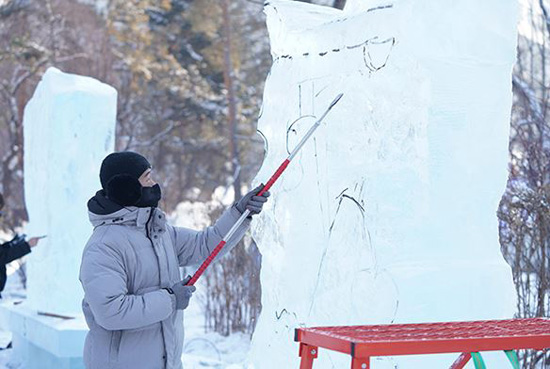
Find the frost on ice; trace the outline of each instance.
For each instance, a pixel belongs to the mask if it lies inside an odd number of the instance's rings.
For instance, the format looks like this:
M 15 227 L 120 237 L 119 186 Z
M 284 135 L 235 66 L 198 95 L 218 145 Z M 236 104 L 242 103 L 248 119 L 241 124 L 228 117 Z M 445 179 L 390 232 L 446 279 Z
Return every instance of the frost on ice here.
M 44 75 L 32 98 L 25 108 L 24 122 L 25 150 L 25 197 L 30 220 L 26 231 L 29 236 L 47 235 L 33 251 L 28 260 L 28 307 L 35 310 L 66 315 L 80 315 L 83 292 L 77 276 L 83 248 L 91 232 L 86 205 L 87 201 L 100 187 L 98 173 L 102 159 L 114 149 L 114 130 L 116 119 L 116 89 L 91 78 L 63 73 L 51 67 Z
M 511 318 L 515 310 L 515 293 L 510 270 L 499 250 L 496 210 L 507 180 L 508 132 L 511 103 L 511 72 L 515 57 L 516 33 L 516 2 L 511 0 L 371 1 L 349 0 L 344 11 L 295 2 L 272 1 L 265 6 L 274 62 L 266 84 L 258 129 L 265 138 L 267 154 L 255 182 L 264 182 L 338 93 L 345 94 L 274 187 L 272 204 L 262 213 L 252 232 L 262 252 L 262 312 L 253 338 L 250 362 L 259 369 L 298 367 L 298 346 L 293 341 L 296 326 L 347 325 Z M 456 355 L 435 355 L 428 357 L 406 357 L 379 359 L 372 364 L 377 368 L 449 367 Z M 314 368 L 348 367 L 350 361 L 348 356 L 321 350 Z M 489 364 L 506 358 L 489 355 Z

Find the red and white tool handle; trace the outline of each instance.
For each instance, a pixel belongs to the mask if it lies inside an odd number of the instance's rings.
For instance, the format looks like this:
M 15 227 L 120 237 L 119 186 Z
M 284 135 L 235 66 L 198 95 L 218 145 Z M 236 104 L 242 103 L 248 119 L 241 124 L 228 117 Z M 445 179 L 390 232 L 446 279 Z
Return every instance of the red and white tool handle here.
M 291 161 L 318 127 L 321 122 L 332 108 L 341 98 L 344 95 L 341 93 L 335 98 L 324 113 L 307 132 L 306 134 L 287 158 L 283 162 L 271 177 L 263 188 L 258 192 L 257 196 L 261 196 L 272 187 L 272 186 L 286 169 Z M 194 285 L 199 278 L 233 235 L 242 224 L 246 218 L 250 215 L 250 211 L 247 208 L 240 217 L 212 252 L 202 264 L 192 277 L 187 283 L 186 285 Z
M 214 259 L 237 230 L 242 224 L 246 218 L 250 215 L 250 211 L 247 208 L 227 233 L 222 240 L 202 264 L 197 271 L 187 283 L 186 285 L 194 285 L 195 283 L 204 272 Z M 290 162 L 290 160 L 286 159 L 277 170 L 262 189 L 258 192 L 257 196 L 262 196 L 276 181 L 284 171 Z

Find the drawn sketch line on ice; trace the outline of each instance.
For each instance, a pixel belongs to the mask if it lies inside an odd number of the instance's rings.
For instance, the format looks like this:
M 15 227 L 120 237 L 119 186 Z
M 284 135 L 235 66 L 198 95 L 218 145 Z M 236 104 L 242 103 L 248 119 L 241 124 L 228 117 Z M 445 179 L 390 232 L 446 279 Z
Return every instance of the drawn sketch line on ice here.
M 380 40 L 380 36 L 374 36 L 360 43 L 353 45 L 349 45 L 333 48 L 329 50 L 321 51 L 317 53 L 307 52 L 302 53 L 302 57 L 312 56 L 316 54 L 323 58 L 326 55 L 338 53 L 344 50 L 352 50 L 362 48 L 363 54 L 363 60 L 367 69 L 371 72 L 375 72 L 385 67 L 389 59 L 394 46 L 397 42 L 396 37 L 390 37 Z M 273 60 L 274 63 L 280 59 L 292 59 L 292 55 L 282 55 Z M 376 57 L 374 53 L 375 49 L 380 49 L 382 54 Z
M 267 138 L 263 132 L 259 129 L 257 129 L 257 133 L 261 136 L 264 142 L 264 150 L 265 154 L 267 154 L 269 149 L 269 143 Z
M 397 40 L 393 37 L 380 42 L 373 42 L 372 45 L 383 45 L 387 44 L 391 42 L 390 47 L 386 54 L 385 58 L 381 58 L 384 60 L 381 64 L 377 66 L 374 61 L 368 46 L 370 45 L 367 42 L 363 47 L 363 57 L 365 65 L 369 70 L 371 72 L 375 72 L 385 67 L 395 44 Z
M 298 132 L 297 128 L 294 128 L 295 124 L 296 124 L 301 120 L 305 118 L 311 118 L 315 119 L 316 117 L 313 115 L 305 115 L 301 116 L 290 124 L 287 129 L 286 132 L 286 150 L 289 155 L 291 152 L 291 150 L 289 146 L 289 135 L 291 132 L 298 136 Z
M 313 291 L 308 315 L 312 313 L 315 301 L 320 284 L 321 276 L 325 267 L 327 254 L 329 250 L 330 240 L 333 234 L 333 229 L 341 209 L 342 204 L 346 198 L 355 205 L 354 208 L 359 210 L 361 217 L 361 230 L 362 234 L 359 241 L 366 241 L 372 253 L 374 263 L 374 267 L 376 270 L 376 258 L 375 251 L 372 246 L 372 240 L 365 215 L 365 208 L 362 200 L 357 200 L 357 198 L 361 198 L 363 192 L 364 184 L 363 182 L 359 188 L 359 192 L 357 192 L 358 183 L 356 183 L 353 191 L 357 193 L 351 195 L 346 193 L 351 188 L 347 187 L 341 191 L 339 195 L 334 198 L 338 201 L 338 204 L 333 219 L 329 229 L 328 236 L 329 241 L 323 250 L 319 264 L 315 286 Z M 343 214 L 340 218 L 345 216 Z

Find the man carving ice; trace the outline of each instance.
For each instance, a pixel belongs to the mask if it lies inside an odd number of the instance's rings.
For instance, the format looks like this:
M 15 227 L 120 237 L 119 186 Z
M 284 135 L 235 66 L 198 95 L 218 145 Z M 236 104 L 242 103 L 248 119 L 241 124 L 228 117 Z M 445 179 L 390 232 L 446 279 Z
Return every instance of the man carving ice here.
M 185 286 L 186 280 L 181 280 L 179 266 L 201 264 L 246 209 L 257 215 L 270 194 L 256 196 L 261 187 L 254 189 L 225 211 L 214 225 L 199 231 L 167 225 L 165 215 L 157 206 L 161 196 L 160 186 L 152 179 L 151 166 L 145 157 L 133 152 L 117 152 L 106 157 L 101 165 L 100 178 L 103 189 L 88 201 L 89 217 L 95 229 L 83 252 L 80 274 L 80 278 L 85 294 L 82 307 L 90 330 L 86 338 L 84 353 L 84 361 L 87 369 L 180 369 L 183 340 L 183 311 L 188 305 L 195 286 Z M 243 236 L 250 223 L 250 216 L 229 241 L 222 252 L 227 253 Z

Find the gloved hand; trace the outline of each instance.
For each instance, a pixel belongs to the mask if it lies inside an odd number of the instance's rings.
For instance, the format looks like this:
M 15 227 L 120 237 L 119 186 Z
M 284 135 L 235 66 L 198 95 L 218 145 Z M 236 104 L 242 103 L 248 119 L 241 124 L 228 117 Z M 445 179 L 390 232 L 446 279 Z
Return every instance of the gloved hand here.
M 6 246 L 11 247 L 17 247 L 21 245 L 21 244 L 25 242 L 25 238 L 26 236 L 27 235 L 23 234 L 22 235 L 16 234 L 12 239 L 6 243 Z
M 169 293 L 173 293 L 176 298 L 176 310 L 183 310 L 187 308 L 189 304 L 190 298 L 192 297 L 192 293 L 196 291 L 196 286 L 186 286 L 186 283 L 192 278 L 189 276 L 182 281 L 176 283 L 169 289 L 167 289 Z
M 262 184 L 257 187 L 242 197 L 236 204 L 236 208 L 242 213 L 247 209 L 251 212 L 252 215 L 259 214 L 262 210 L 263 205 L 267 200 L 270 195 L 270 191 L 266 191 L 262 196 L 257 196 L 257 195 L 265 185 Z

